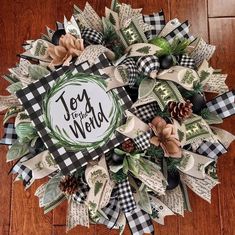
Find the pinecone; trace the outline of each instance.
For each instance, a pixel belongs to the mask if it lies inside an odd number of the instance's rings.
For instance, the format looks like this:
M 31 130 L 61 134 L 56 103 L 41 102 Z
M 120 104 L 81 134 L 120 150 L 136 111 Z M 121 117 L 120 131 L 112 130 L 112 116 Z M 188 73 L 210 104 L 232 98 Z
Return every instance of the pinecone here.
M 79 182 L 75 176 L 67 175 L 69 176 L 65 176 L 60 182 L 59 187 L 61 191 L 68 195 L 72 195 L 72 194 L 76 193 L 77 189 L 78 191 Z
M 130 139 L 127 140 L 121 144 L 121 149 L 126 152 L 129 153 L 134 151 L 135 150 L 135 146 L 134 142 Z
M 171 117 L 179 121 L 183 121 L 184 120 L 192 115 L 192 104 L 188 99 L 185 103 L 181 102 L 170 101 L 168 104 L 168 112 L 169 112 Z

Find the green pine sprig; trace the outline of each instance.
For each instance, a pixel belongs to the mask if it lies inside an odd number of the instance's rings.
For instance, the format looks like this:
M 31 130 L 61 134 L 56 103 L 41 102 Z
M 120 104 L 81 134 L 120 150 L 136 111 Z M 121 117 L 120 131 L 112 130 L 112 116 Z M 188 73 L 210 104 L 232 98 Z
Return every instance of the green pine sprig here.
M 172 172 L 172 173 L 176 171 L 178 171 L 177 165 L 178 166 L 179 166 L 181 159 L 169 157 L 167 158 L 165 158 L 165 159 L 167 166 L 167 170 L 168 172 Z
M 209 119 L 210 117 L 210 112 L 208 108 L 205 108 L 201 110 L 200 115 L 203 119 Z
M 184 38 L 185 39 L 181 39 L 175 38 L 171 45 L 171 53 L 174 55 L 181 55 L 186 53 L 186 48 L 189 46 L 190 42 L 189 40 Z
M 159 159 L 163 158 L 164 156 L 164 154 L 162 148 L 158 147 L 154 146 L 156 145 L 152 145 L 147 149 L 146 154 L 146 155 L 151 157 L 155 157 Z
M 162 56 L 171 55 L 178 56 L 176 55 L 180 55 L 185 54 L 186 52 L 187 47 L 189 46 L 190 42 L 189 40 L 184 38 L 184 39 L 175 38 L 171 44 L 164 38 L 160 37 L 156 37 L 149 41 L 149 43 L 153 44 L 161 48 L 162 49 L 155 54 L 160 57 Z
M 127 176 L 123 171 L 123 169 L 120 169 L 119 171 L 115 173 L 113 172 L 111 172 L 111 177 L 113 181 L 117 183 L 121 182 L 127 178 Z
M 203 87 L 201 83 L 194 83 L 193 88 L 193 90 L 185 90 L 185 92 L 181 93 L 183 97 L 188 99 L 189 98 L 193 96 L 198 93 L 203 93 Z

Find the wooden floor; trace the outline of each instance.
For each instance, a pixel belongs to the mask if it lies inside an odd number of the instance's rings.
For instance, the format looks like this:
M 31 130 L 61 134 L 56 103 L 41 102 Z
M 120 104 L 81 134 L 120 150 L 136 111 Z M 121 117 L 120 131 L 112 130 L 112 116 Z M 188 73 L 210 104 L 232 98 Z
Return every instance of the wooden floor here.
M 167 19 L 177 17 L 181 20 L 189 19 L 191 23 L 193 31 L 195 35 L 201 35 L 205 39 L 213 44 L 217 45 L 217 50 L 211 64 L 216 68 L 222 68 L 224 72 L 229 74 L 227 82 L 230 88 L 234 87 L 235 80 L 235 0 L 133 0 L 128 2 L 139 8 L 142 7 L 146 13 L 150 13 L 156 10 L 164 9 Z M 235 235 L 235 175 L 234 171 L 235 167 L 235 142 L 230 146 L 230 152 L 221 158 L 219 162 L 219 175 L 221 184 L 213 190 L 212 203 L 211 205 L 201 199 L 190 192 L 190 196 L 193 213 L 186 213 L 185 217 L 174 216 L 166 218 L 165 222 L 165 226 L 156 225 L 156 234 L 163 235 L 217 235 L 221 234 L 228 235 Z M 6 73 L 8 68 L 14 65 L 17 59 L 16 54 L 22 52 L 21 45 L 26 39 L 34 39 L 39 37 L 41 32 L 44 32 L 46 25 L 53 28 L 55 20 L 62 20 L 64 15 L 70 17 L 74 3 L 82 7 L 86 4 L 84 0 L 76 0 L 72 1 L 60 0 L 0 0 L 0 28 L 1 32 L 0 43 L 0 74 Z M 38 201 L 34 194 L 35 189 L 43 182 L 36 182 L 28 191 L 24 191 L 22 183 L 12 183 L 12 177 L 7 174 L 12 164 L 5 163 L 6 148 L 1 146 L 0 168 L 0 235 L 65 235 L 65 225 L 66 203 L 45 216 L 42 210 L 38 208 Z M 109 230 L 102 226 L 91 226 L 90 230 L 78 227 L 67 234 L 72 235 L 79 234 L 84 235 L 93 235 L 118 234 L 118 232 Z M 110 6 L 110 0 L 90 0 L 91 5 L 101 14 L 103 14 L 105 5 Z M 235 134 L 235 117 L 224 120 L 223 127 Z M 4 90 L 7 84 L 1 80 L 1 93 L 6 94 Z M 127 228 L 124 235 L 131 234 Z M 2 113 L 0 118 L 2 121 Z

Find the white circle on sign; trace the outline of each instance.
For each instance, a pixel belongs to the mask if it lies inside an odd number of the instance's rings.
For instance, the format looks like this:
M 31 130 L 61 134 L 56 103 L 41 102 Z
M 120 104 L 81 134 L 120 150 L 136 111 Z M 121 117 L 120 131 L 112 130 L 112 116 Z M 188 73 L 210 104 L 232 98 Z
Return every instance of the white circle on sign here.
M 50 124 L 50 128 L 57 138 L 70 145 L 92 146 L 92 143 L 97 143 L 105 140 L 116 128 L 116 121 L 119 117 L 114 110 L 117 108 L 117 100 L 112 91 L 106 92 L 106 90 L 103 82 L 96 79 L 98 78 L 92 79 L 91 75 L 85 75 L 89 77 L 86 81 L 78 79 L 69 80 L 59 87 L 48 100 L 46 110 L 46 115 Z

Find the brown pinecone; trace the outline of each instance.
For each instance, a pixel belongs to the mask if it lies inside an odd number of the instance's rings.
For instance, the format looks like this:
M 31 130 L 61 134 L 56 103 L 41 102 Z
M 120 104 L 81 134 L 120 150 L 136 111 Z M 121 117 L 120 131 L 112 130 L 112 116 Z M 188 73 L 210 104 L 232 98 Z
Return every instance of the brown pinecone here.
M 79 183 L 76 177 L 75 176 L 67 175 L 69 176 L 65 176 L 60 182 L 59 187 L 61 191 L 68 195 L 72 195 L 72 194 L 76 193 L 76 192 L 78 189 Z
M 184 120 L 192 115 L 192 104 L 188 99 L 185 103 L 181 102 L 170 101 L 168 104 L 168 112 L 170 113 L 171 117 L 179 121 L 183 121 Z
M 129 139 L 125 141 L 121 144 L 121 149 L 126 152 L 129 153 L 134 151 L 135 150 L 135 146 L 134 142 L 130 139 Z

